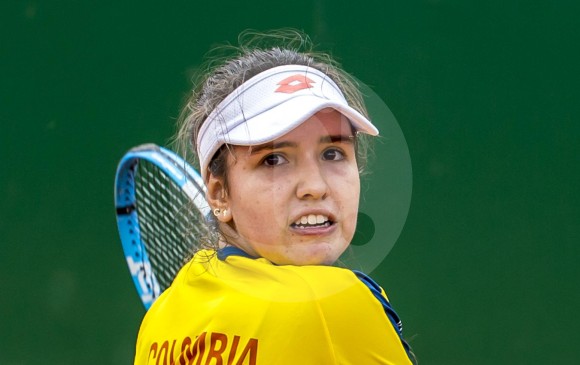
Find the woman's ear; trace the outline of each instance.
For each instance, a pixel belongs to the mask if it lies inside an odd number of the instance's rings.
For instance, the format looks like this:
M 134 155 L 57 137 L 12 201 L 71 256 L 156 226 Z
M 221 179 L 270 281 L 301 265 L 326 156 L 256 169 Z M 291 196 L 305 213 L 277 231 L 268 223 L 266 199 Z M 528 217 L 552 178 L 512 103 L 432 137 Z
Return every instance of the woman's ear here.
M 206 185 L 207 189 L 206 198 L 216 218 L 221 222 L 225 223 L 229 222 L 232 218 L 231 210 L 229 208 L 229 201 L 226 186 L 223 178 L 216 177 L 210 172 Z

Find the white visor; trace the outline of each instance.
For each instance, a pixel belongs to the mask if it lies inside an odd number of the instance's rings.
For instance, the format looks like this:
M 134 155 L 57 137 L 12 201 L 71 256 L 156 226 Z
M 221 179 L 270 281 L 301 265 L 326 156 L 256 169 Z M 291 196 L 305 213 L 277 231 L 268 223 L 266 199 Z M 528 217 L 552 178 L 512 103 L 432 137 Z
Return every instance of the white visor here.
M 258 145 L 273 141 L 294 129 L 322 109 L 333 108 L 347 117 L 356 131 L 377 136 L 378 130 L 370 121 L 357 111 L 349 106 L 339 87 L 326 75 L 317 69 L 300 65 L 285 65 L 266 70 L 243 83 L 224 99 L 210 114 L 201 127 L 197 139 L 198 153 L 202 177 L 206 178 L 209 163 L 219 148 L 224 144 L 247 146 Z

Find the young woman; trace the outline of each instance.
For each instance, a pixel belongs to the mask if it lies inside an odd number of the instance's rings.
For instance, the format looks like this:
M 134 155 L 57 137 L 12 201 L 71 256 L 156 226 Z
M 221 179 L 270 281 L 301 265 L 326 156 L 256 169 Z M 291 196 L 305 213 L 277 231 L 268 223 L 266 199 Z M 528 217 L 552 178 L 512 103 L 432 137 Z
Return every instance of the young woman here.
M 240 47 L 238 55 L 222 62 L 201 80 L 184 110 L 179 136 L 193 147 L 207 188 L 207 199 L 213 210 L 218 234 L 213 247 L 199 251 L 179 272 L 170 288 L 161 295 L 146 314 L 138 336 L 135 364 L 357 364 L 411 364 L 415 358 L 402 337 L 401 325 L 383 290 L 366 275 L 333 265 L 347 248 L 355 233 L 360 190 L 359 175 L 364 163 L 367 137 L 379 132 L 367 118 L 361 96 L 347 74 L 325 55 L 297 49 L 287 42 L 284 47 Z M 298 34 L 301 45 L 306 39 Z

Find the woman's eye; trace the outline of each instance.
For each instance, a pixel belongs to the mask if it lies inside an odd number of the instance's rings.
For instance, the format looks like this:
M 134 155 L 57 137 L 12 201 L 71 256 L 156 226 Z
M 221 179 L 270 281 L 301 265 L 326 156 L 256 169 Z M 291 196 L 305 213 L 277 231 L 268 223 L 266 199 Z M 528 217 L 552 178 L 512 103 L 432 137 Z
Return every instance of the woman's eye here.
M 342 160 L 345 158 L 344 153 L 338 149 L 332 148 L 324 151 L 322 155 L 323 160 L 337 161 Z
M 274 166 L 283 164 L 288 161 L 282 155 L 278 154 L 271 154 L 267 156 L 263 159 L 262 163 L 267 166 Z

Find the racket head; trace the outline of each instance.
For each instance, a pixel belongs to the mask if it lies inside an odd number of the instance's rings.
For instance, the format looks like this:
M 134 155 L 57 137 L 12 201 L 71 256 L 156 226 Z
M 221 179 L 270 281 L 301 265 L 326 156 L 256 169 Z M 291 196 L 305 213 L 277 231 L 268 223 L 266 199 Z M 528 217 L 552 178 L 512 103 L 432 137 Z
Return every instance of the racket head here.
M 131 149 L 120 159 L 115 178 L 115 201 L 117 225 L 128 267 L 136 289 L 146 310 L 171 283 L 177 272 L 193 252 L 199 248 L 200 240 L 208 237 L 209 229 L 208 221 L 211 210 L 205 199 L 205 186 L 201 177 L 187 162 L 170 150 L 153 144 L 144 144 Z

